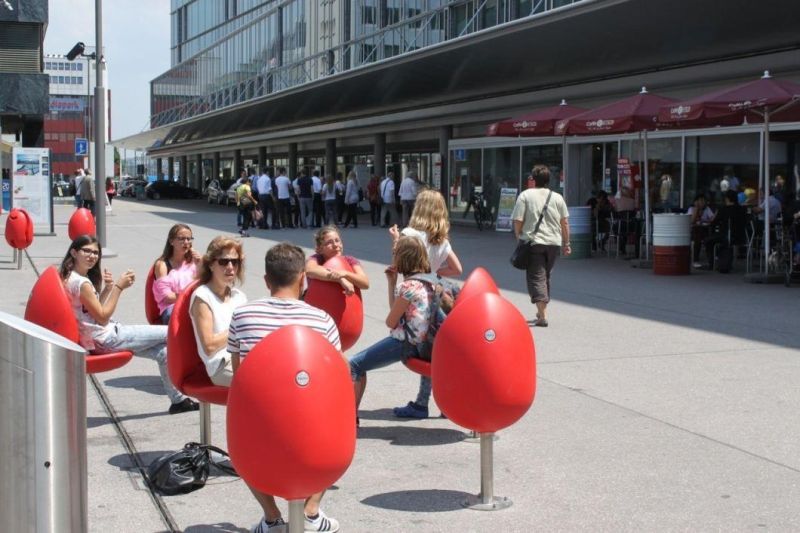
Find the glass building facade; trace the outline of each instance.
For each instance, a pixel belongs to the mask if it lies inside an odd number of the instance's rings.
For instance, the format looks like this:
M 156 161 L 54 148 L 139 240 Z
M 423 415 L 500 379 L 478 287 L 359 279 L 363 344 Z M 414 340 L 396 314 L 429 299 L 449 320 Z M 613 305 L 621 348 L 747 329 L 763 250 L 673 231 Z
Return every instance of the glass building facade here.
M 525 17 L 534 16 L 584 0 L 200 0 L 171 0 L 171 46 L 172 68 L 151 82 L 151 128 L 161 126 L 354 69 Z

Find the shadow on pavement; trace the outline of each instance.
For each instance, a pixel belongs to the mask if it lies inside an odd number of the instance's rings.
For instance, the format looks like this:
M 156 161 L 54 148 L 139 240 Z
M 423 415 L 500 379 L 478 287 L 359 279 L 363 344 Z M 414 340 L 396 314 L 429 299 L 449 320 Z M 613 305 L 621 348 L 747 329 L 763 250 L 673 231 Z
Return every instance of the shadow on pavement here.
M 451 444 L 463 441 L 467 435 L 463 432 L 452 429 L 411 427 L 413 426 L 367 427 L 361 426 L 358 430 L 357 435 L 359 439 L 377 439 L 390 441 L 390 445 L 407 446 L 427 446 Z
M 165 397 L 165 402 L 169 401 L 164 392 L 164 388 L 159 375 L 150 375 L 146 376 L 130 376 L 108 379 L 103 382 L 104 385 L 117 388 L 129 388 L 148 393 Z
M 127 415 L 118 417 L 121 422 L 151 418 L 158 416 L 162 416 L 166 414 L 164 411 Z M 87 419 L 87 427 L 89 429 L 106 425 L 111 423 L 111 421 L 108 417 L 102 416 L 95 417 L 89 416 Z
M 400 491 L 374 495 L 362 500 L 363 504 L 390 510 L 414 512 L 447 512 L 463 509 L 461 502 L 471 495 L 460 491 L 431 489 L 425 490 Z
M 209 533 L 213 532 L 226 533 L 247 533 L 251 530 L 245 528 L 239 527 L 233 524 L 225 522 L 226 523 L 221 523 L 202 525 L 195 525 L 189 526 L 183 529 L 183 533 Z

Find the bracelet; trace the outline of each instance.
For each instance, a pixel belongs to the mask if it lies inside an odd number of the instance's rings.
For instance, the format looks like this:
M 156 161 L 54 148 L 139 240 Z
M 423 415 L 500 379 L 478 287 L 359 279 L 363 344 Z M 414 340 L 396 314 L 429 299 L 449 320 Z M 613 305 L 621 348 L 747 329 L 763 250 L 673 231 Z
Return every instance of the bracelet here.
M 124 290 L 121 286 L 115 283 L 114 286 L 114 287 L 118 288 L 121 292 Z

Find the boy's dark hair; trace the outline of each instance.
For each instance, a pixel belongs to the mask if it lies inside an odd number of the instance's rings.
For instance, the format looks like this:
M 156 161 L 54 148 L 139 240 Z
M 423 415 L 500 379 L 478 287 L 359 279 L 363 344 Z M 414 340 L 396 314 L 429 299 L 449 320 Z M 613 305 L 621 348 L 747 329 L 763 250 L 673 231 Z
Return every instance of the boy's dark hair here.
M 277 168 L 277 171 L 278 175 L 284 175 L 286 172 L 286 168 L 281 166 Z
M 537 188 L 546 187 L 549 185 L 550 179 L 550 172 L 548 167 L 544 165 L 535 165 L 532 170 L 532 176 L 535 182 Z
M 265 272 L 268 283 L 272 289 L 287 287 L 296 281 L 298 275 L 305 271 L 305 256 L 303 250 L 297 246 L 288 242 L 283 242 L 274 246 L 267 251 L 265 258 Z
M 738 196 L 737 192 L 729 189 L 730 190 L 725 191 L 724 193 L 724 197 L 734 205 L 738 205 L 739 204 L 738 200 Z

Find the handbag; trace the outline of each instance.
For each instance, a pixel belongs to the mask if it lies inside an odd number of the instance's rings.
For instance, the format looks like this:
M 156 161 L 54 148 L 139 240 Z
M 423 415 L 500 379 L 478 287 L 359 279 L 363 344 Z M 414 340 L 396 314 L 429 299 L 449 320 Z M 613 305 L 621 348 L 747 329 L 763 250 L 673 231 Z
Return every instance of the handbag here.
M 511 265 L 515 268 L 526 271 L 529 260 L 532 241 L 527 241 L 519 239 L 515 248 L 510 258 Z M 544 214 L 547 209 L 552 193 L 552 189 L 548 194 L 546 201 L 535 226 L 532 235 L 536 234 L 542 222 Z
M 263 212 L 260 208 L 261 207 L 256 207 L 253 212 L 253 220 L 258 223 L 262 221 L 264 217 Z
M 188 493 L 203 487 L 209 475 L 211 464 L 225 473 L 232 475 L 237 475 L 233 468 L 214 461 L 210 456 L 211 450 L 227 458 L 227 452 L 212 445 L 203 445 L 196 442 L 189 442 L 180 451 L 167 453 L 153 461 L 148 468 L 148 477 L 154 489 L 164 495 L 172 495 Z

